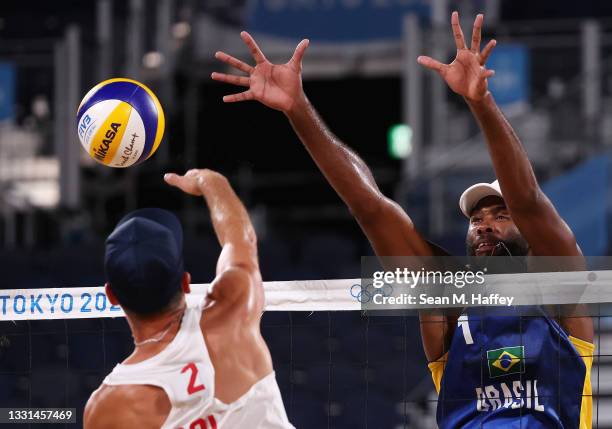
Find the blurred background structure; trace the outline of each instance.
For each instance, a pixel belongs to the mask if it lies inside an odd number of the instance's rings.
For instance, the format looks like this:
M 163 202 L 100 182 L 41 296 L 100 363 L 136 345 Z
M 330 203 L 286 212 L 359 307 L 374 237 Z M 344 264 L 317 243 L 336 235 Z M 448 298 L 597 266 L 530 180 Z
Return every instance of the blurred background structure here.
M 612 129 L 612 3 L 599 1 L 536 2 L 501 0 L 59 0 L 5 0 L 0 3 L 0 272 L 4 289 L 102 285 L 102 241 L 123 214 L 138 207 L 157 206 L 175 211 L 182 218 L 186 235 L 186 261 L 196 283 L 211 281 L 218 250 L 203 202 L 180 194 L 163 183 L 162 173 L 200 167 L 216 169 L 227 175 L 251 213 L 259 238 L 264 280 L 360 277 L 360 256 L 373 253 L 354 220 L 314 165 L 282 114 L 255 103 L 224 105 L 220 98 L 236 89 L 211 81 L 209 73 L 225 69 L 212 55 L 219 49 L 249 61 L 239 30 L 250 30 L 271 62 L 287 62 L 300 39 L 308 37 L 312 42 L 304 61 L 304 88 L 330 128 L 369 163 L 382 190 L 400 203 L 427 237 L 456 254 L 463 254 L 466 222 L 458 209 L 459 194 L 470 184 L 494 179 L 486 147 L 467 106 L 438 77 L 419 68 L 415 58 L 422 53 L 446 61 L 455 55 L 449 24 L 451 10 L 459 10 L 467 33 L 475 14 L 485 12 L 484 39 L 495 37 L 499 43 L 488 64 L 497 74 L 490 80 L 491 90 L 523 141 L 546 191 L 575 232 L 585 255 L 605 255 L 610 253 L 611 197 L 612 181 L 608 175 Z M 363 427 L 392 428 L 433 427 L 435 411 L 433 387 L 420 346 L 417 320 L 372 318 L 358 314 L 274 314 L 266 314 L 263 321 L 290 417 L 297 427 Z M 0 326 L 0 406 L 63 406 L 65 400 L 80 408 L 104 375 L 129 352 L 131 341 L 122 320 L 76 322 L 68 327 L 57 321 Z M 83 151 L 77 138 L 75 112 L 83 94 L 99 81 L 120 75 L 143 81 L 156 92 L 167 114 L 166 136 L 158 152 L 142 166 L 116 171 L 93 163 Z M 597 427 L 612 429 L 612 362 L 603 357 L 596 363 Z M 598 335 L 601 355 L 612 350 L 612 324 L 602 318 Z M 100 329 L 118 333 L 110 338 L 96 334 Z M 57 396 L 58 382 L 66 396 Z

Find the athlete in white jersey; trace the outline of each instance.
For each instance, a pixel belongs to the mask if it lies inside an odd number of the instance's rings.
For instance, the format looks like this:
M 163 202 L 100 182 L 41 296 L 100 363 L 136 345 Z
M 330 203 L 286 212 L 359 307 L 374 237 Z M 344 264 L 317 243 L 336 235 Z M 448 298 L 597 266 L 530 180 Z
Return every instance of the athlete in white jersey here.
M 265 301 L 258 264 L 255 233 L 245 209 L 224 177 L 209 170 L 191 170 L 183 176 L 168 173 L 165 177 L 166 182 L 190 194 L 204 197 L 209 207 L 214 228 L 222 248 L 217 265 L 217 276 L 207 297 L 200 299 L 189 295 L 190 276 L 183 268 L 182 245 L 182 230 L 178 219 L 169 212 L 158 209 L 140 209 L 124 217 L 106 241 L 105 269 L 107 278 L 106 291 L 111 302 L 122 306 L 133 335 L 135 347 L 134 352 L 111 372 L 89 399 L 84 414 L 84 429 L 128 428 L 199 429 L 222 429 L 247 428 L 276 429 L 293 428 L 287 418 L 273 369 L 269 351 L 261 335 L 259 325 Z

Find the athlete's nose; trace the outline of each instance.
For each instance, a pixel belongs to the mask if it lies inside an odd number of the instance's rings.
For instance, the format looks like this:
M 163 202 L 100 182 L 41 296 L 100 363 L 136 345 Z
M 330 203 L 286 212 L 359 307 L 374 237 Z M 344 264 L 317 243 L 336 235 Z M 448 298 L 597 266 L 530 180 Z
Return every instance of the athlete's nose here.
M 477 234 L 480 235 L 493 232 L 493 229 L 489 219 L 486 217 L 484 218 L 483 218 L 478 226 L 477 230 Z
M 485 233 L 492 233 L 493 231 L 493 229 L 489 226 L 482 226 L 477 229 L 478 236 L 479 235 L 481 235 Z

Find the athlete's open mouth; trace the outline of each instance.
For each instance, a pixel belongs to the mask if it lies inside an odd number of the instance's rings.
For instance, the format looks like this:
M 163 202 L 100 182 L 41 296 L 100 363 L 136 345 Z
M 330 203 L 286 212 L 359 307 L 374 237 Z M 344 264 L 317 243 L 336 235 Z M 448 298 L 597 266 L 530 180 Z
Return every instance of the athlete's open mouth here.
M 476 244 L 475 250 L 475 254 L 478 256 L 486 255 L 490 255 L 499 244 L 501 242 L 496 240 L 497 241 L 491 240 L 490 239 L 485 241 L 481 241 Z

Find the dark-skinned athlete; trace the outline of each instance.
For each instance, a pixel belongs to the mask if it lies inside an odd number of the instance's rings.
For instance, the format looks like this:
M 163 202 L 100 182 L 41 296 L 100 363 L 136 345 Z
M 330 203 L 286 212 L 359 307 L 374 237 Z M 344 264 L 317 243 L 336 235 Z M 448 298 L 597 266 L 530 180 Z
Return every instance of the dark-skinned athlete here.
M 479 316 L 478 312 L 465 311 L 460 317 L 421 314 L 421 332 L 424 349 L 438 394 L 437 422 L 440 428 L 590 428 L 592 409 L 590 374 L 593 351 L 593 325 L 590 317 L 551 317 L 543 309 L 539 317 Z M 498 181 L 473 185 L 460 198 L 461 210 L 469 220 L 466 240 L 467 254 L 477 257 L 486 255 L 582 257 L 574 235 L 540 187 L 522 144 L 497 105 L 488 88 L 488 79 L 495 73 L 484 66 L 496 43 L 493 39 L 480 50 L 483 15 L 476 16 L 470 47 L 466 44 L 456 11 L 450 19 L 457 50 L 455 59 L 448 65 L 424 56 L 417 58 L 420 64 L 438 73 L 455 93 L 463 97 L 482 129 Z M 285 64 L 271 64 L 250 35 L 242 31 L 241 36 L 255 60 L 254 67 L 221 51 L 215 57 L 247 75 L 212 73 L 213 80 L 246 87 L 245 91 L 223 97 L 226 103 L 254 100 L 284 113 L 322 173 L 346 204 L 368 238 L 378 256 L 434 256 L 439 250 L 422 237 L 405 211 L 396 203 L 382 194 L 365 162 L 329 130 L 304 93 L 301 80 L 302 60 L 309 43 L 306 39 L 299 43 L 292 58 Z

